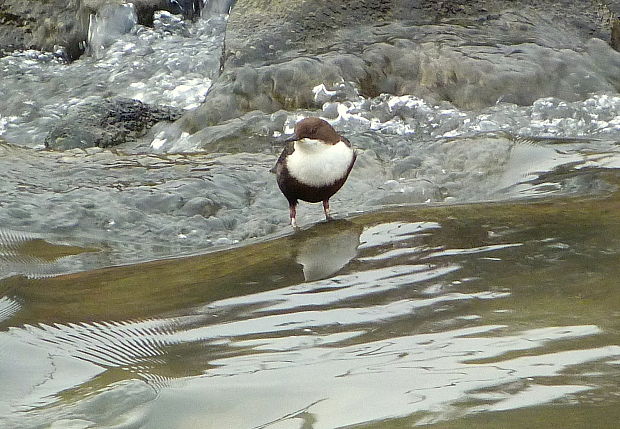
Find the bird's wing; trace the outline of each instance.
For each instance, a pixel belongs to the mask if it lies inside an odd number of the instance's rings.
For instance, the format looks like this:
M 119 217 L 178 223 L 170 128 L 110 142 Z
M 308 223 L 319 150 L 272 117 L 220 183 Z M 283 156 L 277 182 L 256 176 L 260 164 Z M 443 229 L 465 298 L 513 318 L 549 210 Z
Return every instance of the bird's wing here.
M 294 142 L 288 142 L 283 149 L 276 163 L 270 170 L 270 172 L 275 173 L 277 173 L 278 167 L 279 166 L 283 165 L 284 162 L 287 156 L 291 155 L 294 151 Z

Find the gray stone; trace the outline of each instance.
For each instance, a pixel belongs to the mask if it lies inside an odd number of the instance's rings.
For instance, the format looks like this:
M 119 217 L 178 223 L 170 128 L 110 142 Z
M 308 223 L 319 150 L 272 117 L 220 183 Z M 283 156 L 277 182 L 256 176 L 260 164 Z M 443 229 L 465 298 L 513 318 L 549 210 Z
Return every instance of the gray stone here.
M 84 51 L 88 33 L 90 16 L 96 14 L 99 9 L 110 3 L 124 3 L 120 0 L 3 0 L 0 4 L 0 55 L 9 53 L 15 50 L 34 49 L 52 52 L 61 50 L 67 60 L 73 60 L 79 57 Z M 201 0 L 133 0 L 139 24 L 151 26 L 153 23 L 153 15 L 156 10 L 163 10 L 177 14 L 182 14 L 187 18 L 194 18 L 200 15 L 202 4 Z
M 323 103 L 331 101 L 312 92 L 317 85 L 324 84 L 334 88 L 345 82 L 356 86 L 364 96 L 374 97 L 382 93 L 416 95 L 434 103 L 448 101 L 460 108 L 475 109 L 486 107 L 501 101 L 527 105 L 542 97 L 557 97 L 571 101 L 582 99 L 592 92 L 619 90 L 618 55 L 604 42 L 589 41 L 593 36 L 601 40 L 610 40 L 612 31 L 606 19 L 614 2 L 522 0 L 478 0 L 469 2 L 417 0 L 360 0 L 344 2 L 321 0 L 238 0 L 232 10 L 228 24 L 222 74 L 214 84 L 203 106 L 185 115 L 179 123 L 181 128 L 191 133 L 255 110 L 270 113 L 282 109 L 320 109 Z
M 620 1 L 616 0 L 606 2 L 610 15 L 609 19 L 611 23 L 611 45 L 615 50 L 620 51 Z
M 207 198 L 201 197 L 195 197 L 186 202 L 180 210 L 184 214 L 188 216 L 193 216 L 198 215 L 207 218 L 216 214 L 219 206 L 211 200 Z
M 158 121 L 173 121 L 180 117 L 180 110 L 171 107 L 161 106 L 151 106 L 139 101 L 119 98 L 110 100 L 93 97 L 73 107 L 70 111 L 50 132 L 45 140 L 45 146 L 50 149 L 59 150 L 94 147 L 109 147 L 133 140 L 142 135 Z

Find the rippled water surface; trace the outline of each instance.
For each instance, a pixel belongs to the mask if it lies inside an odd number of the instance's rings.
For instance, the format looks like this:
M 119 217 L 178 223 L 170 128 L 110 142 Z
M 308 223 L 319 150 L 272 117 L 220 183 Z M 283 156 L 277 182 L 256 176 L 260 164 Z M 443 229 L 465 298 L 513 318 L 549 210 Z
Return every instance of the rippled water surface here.
M 0 396 L 0 415 L 6 427 L 70 427 L 137 427 L 160 428 L 220 427 L 329 428 L 349 426 L 392 428 L 423 424 L 439 427 L 536 427 L 558 419 L 567 427 L 582 427 L 580 422 L 596 419 L 598 427 L 616 427 L 620 381 L 619 292 L 620 225 L 617 195 L 604 198 L 555 200 L 532 203 L 435 207 L 384 212 L 314 226 L 293 235 L 202 256 L 105 269 L 44 279 L 8 278 L 0 282 L 0 367 L 4 381 Z
M 281 150 L 273 138 L 287 131 L 303 116 L 318 115 L 327 119 L 354 144 L 358 152 L 356 165 L 344 188 L 332 200 L 332 209 L 339 218 L 383 208 L 420 203 L 458 203 L 590 194 L 609 191 L 610 185 L 588 171 L 617 169 L 620 164 L 620 96 L 616 93 L 597 93 L 577 102 L 543 97 L 527 107 L 503 102 L 481 110 L 463 111 L 446 102 L 434 105 L 413 95 L 362 97 L 350 81 L 316 86 L 313 96 L 322 109 L 308 111 L 250 112 L 243 117 L 190 134 L 175 124 L 162 122 L 137 141 L 106 150 L 96 148 L 58 152 L 41 150 L 46 136 L 66 113 L 91 102 L 117 96 L 190 110 L 204 101 L 213 79 L 219 75 L 226 17 L 217 13 L 189 23 L 169 13 L 157 12 L 153 29 L 135 24 L 133 8 L 120 6 L 108 16 L 97 18 L 87 56 L 67 65 L 51 54 L 27 51 L 0 58 L 0 95 L 5 101 L 0 107 L 0 228 L 9 235 L 35 237 L 57 245 L 89 249 L 33 265 L 6 254 L 1 260 L 0 278 L 15 274 L 39 276 L 196 253 L 284 232 L 288 222 L 286 203 L 269 172 Z M 299 208 L 301 225 L 310 225 L 321 220 L 321 211 L 304 204 Z M 112 31 L 127 26 L 126 33 Z

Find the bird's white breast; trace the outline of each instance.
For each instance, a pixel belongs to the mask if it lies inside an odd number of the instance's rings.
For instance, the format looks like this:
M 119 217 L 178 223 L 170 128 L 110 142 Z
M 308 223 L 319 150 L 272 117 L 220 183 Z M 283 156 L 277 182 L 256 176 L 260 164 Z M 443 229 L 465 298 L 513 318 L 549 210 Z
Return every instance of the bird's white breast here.
M 307 185 L 316 187 L 327 186 L 332 184 L 345 176 L 353 160 L 354 154 L 353 149 L 341 141 L 334 145 L 327 144 L 319 140 L 303 139 L 294 143 L 294 152 L 287 157 L 287 166 L 289 174 L 300 182 Z

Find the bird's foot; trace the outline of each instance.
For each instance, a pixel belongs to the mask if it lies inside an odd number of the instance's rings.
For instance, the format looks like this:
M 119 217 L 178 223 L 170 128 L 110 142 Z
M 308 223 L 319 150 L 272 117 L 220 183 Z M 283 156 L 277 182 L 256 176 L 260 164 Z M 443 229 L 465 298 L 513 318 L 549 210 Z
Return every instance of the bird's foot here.
M 290 217 L 290 221 L 291 225 L 294 229 L 298 229 L 298 227 L 296 219 L 296 204 L 291 204 L 290 206 L 289 204 Z
M 329 202 L 330 201 L 327 200 L 323 201 L 323 205 L 325 216 L 326 221 L 330 221 L 334 219 L 333 218 L 330 213 L 330 209 Z

